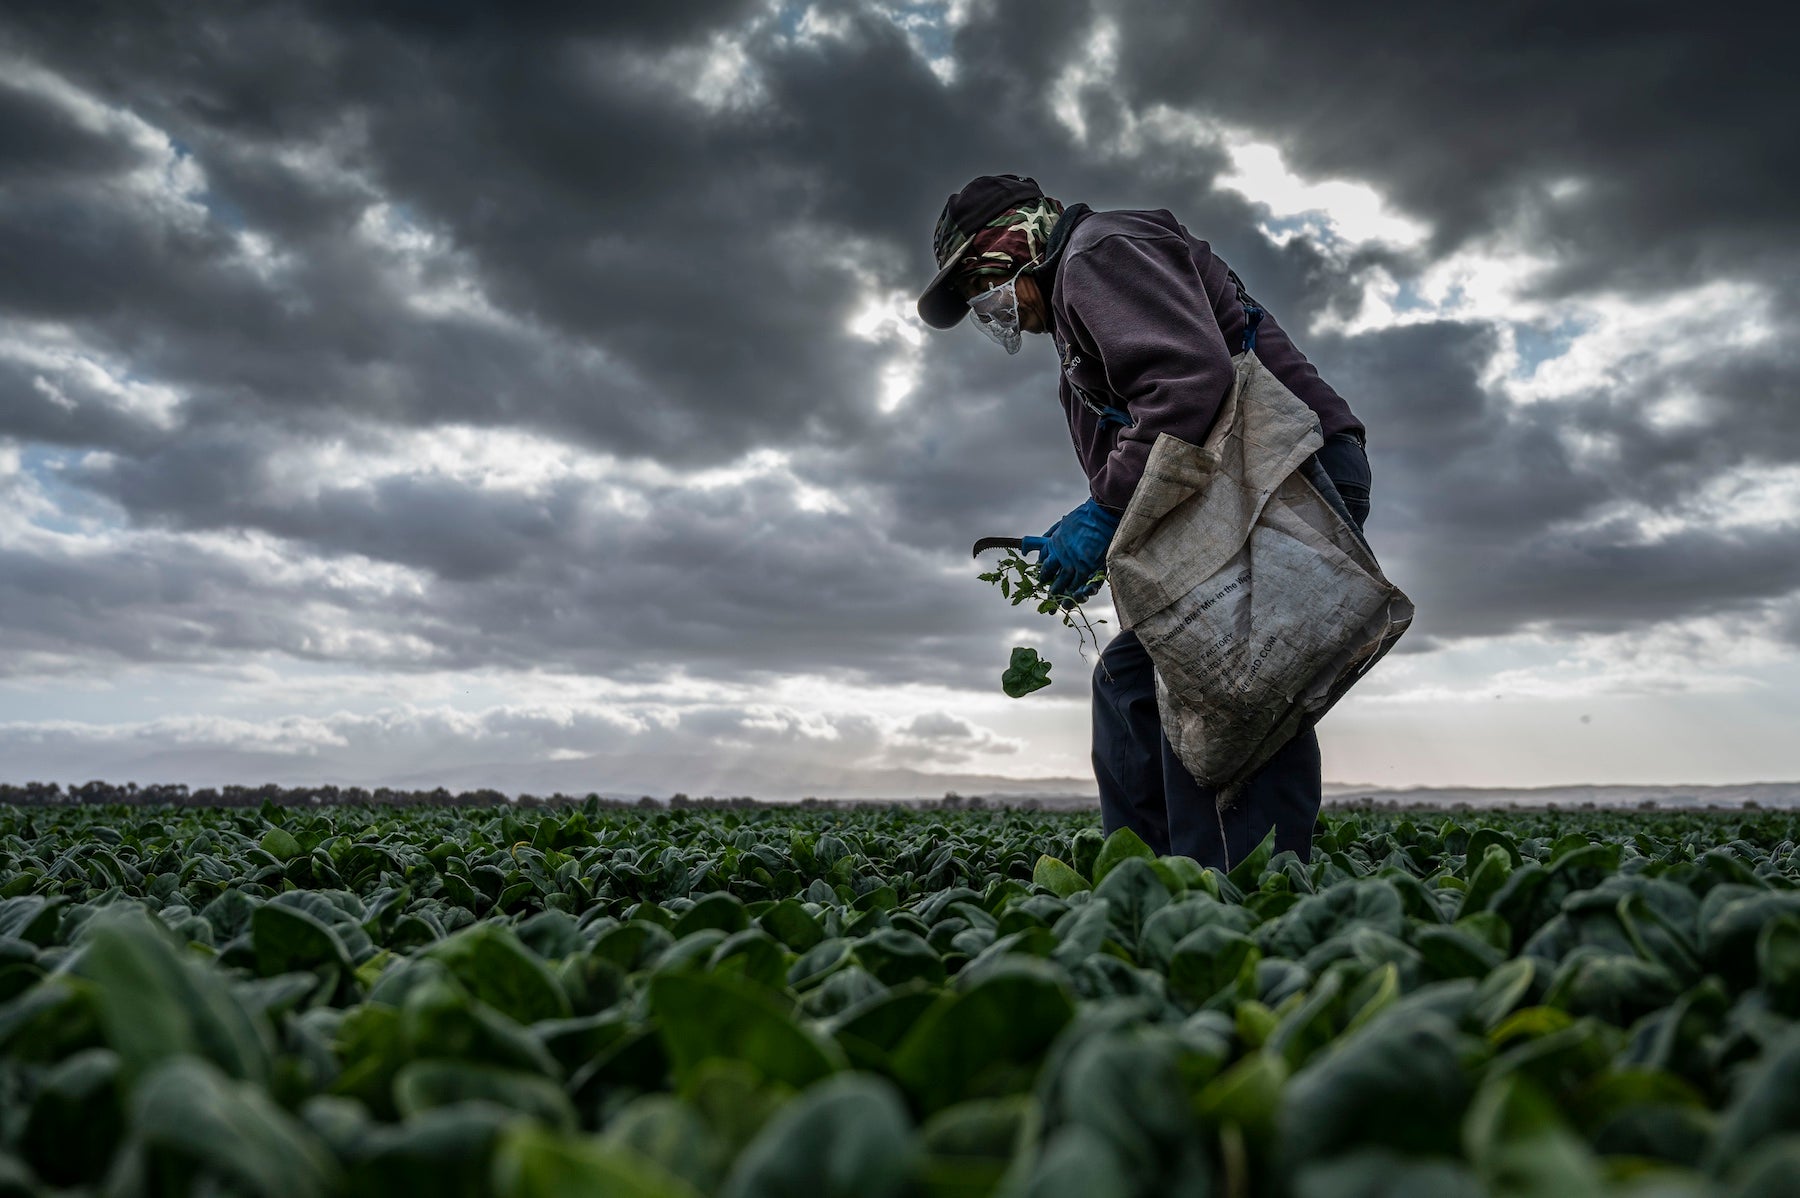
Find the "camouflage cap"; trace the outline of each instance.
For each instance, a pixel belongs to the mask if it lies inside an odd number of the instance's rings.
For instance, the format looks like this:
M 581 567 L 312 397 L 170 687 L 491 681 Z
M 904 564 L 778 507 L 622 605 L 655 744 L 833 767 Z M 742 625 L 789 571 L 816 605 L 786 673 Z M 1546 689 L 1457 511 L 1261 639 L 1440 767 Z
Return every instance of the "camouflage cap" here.
M 979 176 L 947 200 L 934 232 L 933 251 L 939 270 L 921 294 L 917 306 L 921 318 L 932 327 L 944 329 L 954 327 L 967 314 L 967 306 L 953 284 L 960 268 L 960 256 L 980 230 L 1009 210 L 1042 198 L 1044 194 L 1034 179 L 1010 174 Z

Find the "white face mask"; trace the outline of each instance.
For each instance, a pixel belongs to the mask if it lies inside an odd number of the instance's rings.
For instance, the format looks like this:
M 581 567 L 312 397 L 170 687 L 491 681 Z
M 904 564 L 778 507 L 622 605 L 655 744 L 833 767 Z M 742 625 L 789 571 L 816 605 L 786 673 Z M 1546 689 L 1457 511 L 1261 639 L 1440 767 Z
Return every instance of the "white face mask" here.
M 1014 283 L 1015 275 L 996 287 L 976 295 L 967 301 L 977 328 L 998 344 L 1010 355 L 1018 353 L 1022 342 L 1017 298 Z

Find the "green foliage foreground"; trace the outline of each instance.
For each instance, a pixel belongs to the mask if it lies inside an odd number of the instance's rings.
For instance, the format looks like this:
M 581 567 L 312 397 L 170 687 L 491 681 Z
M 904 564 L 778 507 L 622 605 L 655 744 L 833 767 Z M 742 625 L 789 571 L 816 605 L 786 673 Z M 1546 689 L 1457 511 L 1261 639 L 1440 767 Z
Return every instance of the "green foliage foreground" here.
M 1311 865 L 1264 851 L 1226 876 L 1150 852 L 1127 833 L 1103 842 L 1090 817 L 1011 813 L 625 813 L 269 808 L 255 811 L 0 808 L 0 1194 L 409 1195 L 1053 1196 L 1766 1195 L 1795 1194 L 1800 1165 L 1800 867 L 1793 815 L 1624 813 L 1331 816 Z

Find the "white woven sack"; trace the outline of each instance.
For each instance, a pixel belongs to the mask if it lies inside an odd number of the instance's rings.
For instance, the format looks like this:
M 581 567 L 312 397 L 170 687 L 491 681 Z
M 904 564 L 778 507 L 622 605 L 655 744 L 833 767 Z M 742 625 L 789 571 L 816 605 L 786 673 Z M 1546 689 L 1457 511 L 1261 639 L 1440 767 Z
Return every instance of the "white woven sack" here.
M 1323 444 L 1316 416 L 1250 353 L 1238 355 L 1235 385 L 1202 447 L 1165 434 L 1158 437 L 1108 553 L 1107 574 L 1122 626 L 1137 633 L 1154 664 L 1161 722 L 1179 758 L 1202 785 L 1219 789 L 1221 807 L 1232 802 L 1232 788 L 1263 765 L 1293 734 L 1322 716 L 1397 640 L 1414 617 L 1413 603 L 1384 576 L 1367 544 L 1344 514 L 1308 478 L 1308 460 Z

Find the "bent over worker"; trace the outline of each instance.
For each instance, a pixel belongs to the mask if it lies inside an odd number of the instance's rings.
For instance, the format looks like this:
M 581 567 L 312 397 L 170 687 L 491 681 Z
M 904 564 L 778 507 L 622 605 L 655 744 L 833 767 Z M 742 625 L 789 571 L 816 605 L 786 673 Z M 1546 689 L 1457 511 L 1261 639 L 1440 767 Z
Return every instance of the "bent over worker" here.
M 1060 362 L 1059 395 L 1091 495 L 1048 531 L 1039 574 L 1053 593 L 1079 600 L 1092 596 L 1111 540 L 1160 433 L 1201 445 L 1234 383 L 1233 355 L 1250 345 L 1265 367 L 1317 415 L 1325 443 L 1316 456 L 1359 529 L 1368 515 L 1371 478 L 1361 422 L 1220 257 L 1165 210 L 1094 211 L 1080 203 L 1064 207 L 1028 177 L 979 176 L 946 202 L 932 245 L 939 270 L 919 298 L 917 311 L 932 328 L 950 329 L 972 312 L 978 328 L 1011 354 L 1019 351 L 1024 332 L 1051 334 Z M 1235 803 L 1225 812 L 1179 761 L 1160 724 L 1151 659 L 1132 631 L 1112 638 L 1094 672 L 1093 759 L 1106 832 L 1129 826 L 1158 853 L 1190 856 L 1205 866 L 1228 867 L 1244 859 L 1273 827 L 1276 848 L 1310 860 L 1312 833 L 1322 801 L 1321 751 L 1310 726 L 1296 735 L 1239 788 Z

